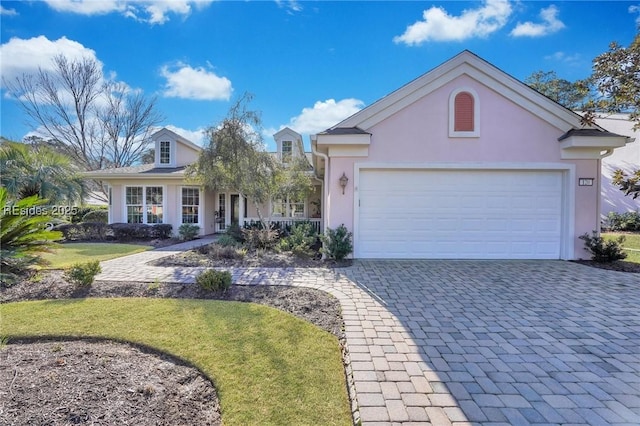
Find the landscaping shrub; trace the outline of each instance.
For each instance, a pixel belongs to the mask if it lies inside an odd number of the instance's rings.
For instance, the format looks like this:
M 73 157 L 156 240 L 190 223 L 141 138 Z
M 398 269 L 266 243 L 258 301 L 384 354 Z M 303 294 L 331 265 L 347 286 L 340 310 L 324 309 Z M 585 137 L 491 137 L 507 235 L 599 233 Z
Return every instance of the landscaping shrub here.
M 108 210 L 104 209 L 97 209 L 87 212 L 82 218 L 82 223 L 99 223 L 108 224 Z
M 273 249 L 278 241 L 279 237 L 279 231 L 274 229 L 261 229 L 257 228 L 245 229 L 243 231 L 245 244 L 250 250 L 265 249 Z
M 244 236 L 242 230 L 242 229 L 238 223 L 232 223 L 226 230 L 225 235 L 230 237 L 234 239 L 236 241 L 241 243 L 244 242 Z
M 640 212 L 637 211 L 633 212 L 624 212 L 626 213 L 609 212 L 609 213 L 605 222 L 605 226 L 611 231 L 616 231 L 633 232 L 640 231 Z
M 88 214 L 95 211 L 102 211 L 107 212 L 106 207 L 102 206 L 75 206 L 71 211 L 73 212 L 68 216 L 68 220 L 72 223 L 79 223 L 85 221 L 94 221 L 92 220 L 85 220 L 84 217 Z
M 348 231 L 346 227 L 342 224 L 336 229 L 327 228 L 326 233 L 320 237 L 324 245 L 322 251 L 328 258 L 336 260 L 344 260 L 353 250 L 352 233 Z
M 579 237 L 581 240 L 585 241 L 585 247 L 592 255 L 592 260 L 601 263 L 608 263 L 623 259 L 627 257 L 627 254 L 623 252 L 621 246 L 625 240 L 625 236 L 619 236 L 616 240 L 606 241 L 600 236 L 598 236 L 596 231 L 592 231 L 592 236 L 586 233 Z
M 137 240 L 162 239 L 170 238 L 172 233 L 172 224 L 158 224 L 150 225 L 138 223 L 115 223 L 108 225 L 107 230 L 111 230 L 113 236 L 116 240 L 126 242 L 126 241 Z
M 232 283 L 232 277 L 230 272 L 226 271 L 220 271 L 212 269 L 209 269 L 200 274 L 196 278 L 196 284 L 204 290 L 211 291 L 222 291 L 224 292 L 229 289 Z
M 224 234 L 220 236 L 217 238 L 216 243 L 222 246 L 236 247 L 241 244 L 232 236 L 228 234 Z
M 100 273 L 101 269 L 99 261 L 96 260 L 88 262 L 75 264 L 65 271 L 65 278 L 69 281 L 73 283 L 78 287 L 90 287 L 94 281 L 96 275 Z
M 299 222 L 293 226 L 289 235 L 281 239 L 276 246 L 279 251 L 290 251 L 299 256 L 313 256 L 312 246 L 317 242 L 317 236 L 314 226 L 309 222 Z
M 121 241 L 140 240 L 144 240 L 152 238 L 149 225 L 137 223 L 115 223 L 110 225 L 110 227 L 113 231 L 114 236 L 116 240 Z
M 166 239 L 171 238 L 172 233 L 173 229 L 171 224 L 155 224 L 151 226 L 151 238 L 158 239 Z
M 0 186 L 0 285 L 9 285 L 15 282 L 18 276 L 34 265 L 41 265 L 47 263 L 38 255 L 43 252 L 47 252 L 56 246 L 54 242 L 62 238 L 62 233 L 45 229 L 52 218 L 38 212 L 47 201 L 34 196 L 28 197 L 18 201 L 9 201 L 6 189 Z
M 200 228 L 198 225 L 190 224 L 185 223 L 180 226 L 178 230 L 179 234 L 181 240 L 185 241 L 189 241 L 195 239 L 198 235 Z
M 66 241 L 76 241 L 99 240 L 104 240 L 109 236 L 113 236 L 113 232 L 110 230 L 109 226 L 103 223 L 78 223 L 76 224 L 63 224 L 53 227 L 53 230 L 60 231 Z
M 207 254 L 210 258 L 217 259 L 242 259 L 246 255 L 246 251 L 244 251 L 236 246 L 225 246 L 215 243 L 210 245 L 208 249 Z

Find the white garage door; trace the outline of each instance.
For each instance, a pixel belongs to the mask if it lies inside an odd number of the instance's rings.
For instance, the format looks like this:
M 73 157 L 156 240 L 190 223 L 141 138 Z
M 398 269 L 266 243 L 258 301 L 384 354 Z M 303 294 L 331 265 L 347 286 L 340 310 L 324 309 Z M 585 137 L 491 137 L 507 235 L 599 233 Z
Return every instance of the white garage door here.
M 560 259 L 562 212 L 562 171 L 464 170 L 377 170 L 360 170 L 358 220 L 355 253 L 357 258 L 510 259 Z

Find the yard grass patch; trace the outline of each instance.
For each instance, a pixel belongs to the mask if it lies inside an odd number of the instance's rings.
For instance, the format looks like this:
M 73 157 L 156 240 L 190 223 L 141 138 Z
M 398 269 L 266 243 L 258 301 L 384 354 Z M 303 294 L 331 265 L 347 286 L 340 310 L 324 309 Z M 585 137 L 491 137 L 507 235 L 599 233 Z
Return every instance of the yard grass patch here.
M 146 345 L 188 361 L 206 374 L 215 385 L 220 401 L 224 425 L 262 424 L 267 425 L 295 424 L 300 425 L 347 425 L 352 423 L 339 344 L 335 336 L 291 315 L 272 308 L 249 303 L 203 300 L 122 298 L 118 299 L 86 299 L 18 302 L 0 305 L 1 333 L 9 338 L 51 336 L 101 337 Z
M 640 234 L 616 233 L 602 233 L 602 237 L 606 240 L 613 240 L 622 235 L 626 238 L 622 246 L 627 250 L 623 250 L 627 253 L 627 258 L 623 260 L 630 262 L 640 263 Z
M 46 268 L 55 269 L 62 269 L 77 263 L 82 263 L 94 260 L 103 261 L 152 249 L 152 246 L 131 244 L 111 243 L 65 243 L 58 246 L 53 253 L 44 253 L 43 258 L 51 263 Z

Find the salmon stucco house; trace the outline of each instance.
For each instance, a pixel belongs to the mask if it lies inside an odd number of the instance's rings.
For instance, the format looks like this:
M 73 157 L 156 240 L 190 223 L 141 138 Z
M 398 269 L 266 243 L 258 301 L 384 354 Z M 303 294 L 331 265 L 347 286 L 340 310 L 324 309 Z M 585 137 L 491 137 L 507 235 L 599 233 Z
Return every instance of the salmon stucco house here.
M 279 158 L 286 160 L 292 155 L 308 155 L 318 181 L 315 193 L 306 200 L 274 200 L 268 208 L 285 222 L 310 218 L 322 229 L 344 225 L 354 233 L 354 258 L 557 259 L 588 258 L 579 236 L 599 228 L 601 158 L 630 141 L 629 137 L 614 134 L 596 125 L 583 127 L 580 116 L 549 99 L 470 52 L 464 52 L 325 131 L 311 137 L 311 154 L 304 154 L 301 136 L 287 128 L 275 134 Z M 152 165 L 93 172 L 92 177 L 104 180 L 111 187 L 110 222 L 152 222 L 160 220 L 174 225 L 174 230 L 182 223 L 199 223 L 203 233 L 221 232 L 228 223 L 250 220 L 253 213 L 241 194 L 211 192 L 184 182 L 184 166 L 195 160 L 200 148 L 165 128 L 154 135 L 157 161 Z

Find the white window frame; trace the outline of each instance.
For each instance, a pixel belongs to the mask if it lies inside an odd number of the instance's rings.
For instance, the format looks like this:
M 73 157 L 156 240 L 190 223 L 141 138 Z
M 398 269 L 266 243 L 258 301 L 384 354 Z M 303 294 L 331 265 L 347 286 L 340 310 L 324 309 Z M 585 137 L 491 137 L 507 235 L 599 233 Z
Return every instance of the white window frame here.
M 281 143 L 281 159 L 284 164 L 290 163 L 293 159 L 294 155 L 294 146 L 293 141 L 289 140 L 283 140 Z M 285 143 L 289 144 L 290 148 L 291 149 L 287 151 L 287 155 L 285 157 Z
M 292 198 L 287 197 L 286 199 L 276 199 L 272 200 L 271 205 L 271 216 L 281 218 L 307 218 L 307 200 L 304 199 L 297 202 Z M 292 213 L 293 209 L 290 207 L 294 204 L 302 204 L 303 208 L 301 215 L 293 216 Z M 283 205 L 283 213 L 276 215 L 274 212 L 274 207 L 277 205 Z
M 110 184 L 107 188 L 108 194 L 108 223 L 111 224 L 112 222 L 113 200 L 113 188 Z
M 180 201 L 180 224 L 189 223 L 183 221 L 183 209 L 185 205 L 183 202 L 183 190 L 185 189 L 198 190 L 198 204 L 197 206 L 198 210 L 197 217 L 197 222 L 192 224 L 199 225 L 202 229 L 202 217 L 203 207 L 202 209 L 203 201 L 203 192 L 201 188 L 193 186 L 181 186 L 179 191 Z M 186 206 L 195 206 L 190 204 Z
M 128 188 L 142 188 L 142 223 L 151 225 L 158 224 L 156 223 L 147 223 L 147 199 L 146 195 L 147 189 L 152 187 L 155 188 L 157 187 L 162 189 L 162 222 L 157 223 L 169 223 L 166 218 L 167 206 L 166 207 L 167 200 L 167 196 L 166 185 L 126 185 L 124 187 L 122 201 L 123 199 L 123 218 L 125 219 L 125 223 L 129 223 L 128 208 L 130 206 L 127 202 L 127 192 Z
M 175 158 L 176 154 L 175 150 L 176 142 L 171 140 L 161 140 L 157 142 L 156 152 L 155 157 L 156 155 L 156 165 L 160 167 L 171 167 L 175 166 Z M 163 144 L 169 144 L 169 161 L 166 163 L 161 162 L 162 158 L 161 153 Z
M 473 88 L 467 87 L 461 87 L 451 92 L 449 99 L 449 137 L 456 138 L 475 138 L 480 137 L 480 101 L 477 93 Z M 474 130 L 472 131 L 455 131 L 455 99 L 457 95 L 464 92 L 469 93 L 473 98 L 474 106 L 473 104 L 474 112 L 473 110 Z

